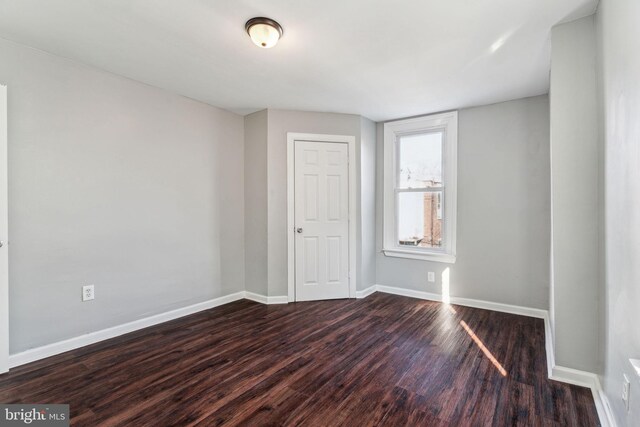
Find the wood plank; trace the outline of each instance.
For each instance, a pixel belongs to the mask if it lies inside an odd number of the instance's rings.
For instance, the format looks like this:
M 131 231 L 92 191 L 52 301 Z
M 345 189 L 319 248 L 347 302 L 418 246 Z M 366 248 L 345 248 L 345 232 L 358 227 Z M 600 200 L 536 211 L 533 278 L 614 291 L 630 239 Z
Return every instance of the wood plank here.
M 287 425 L 358 426 L 379 425 L 426 425 L 433 426 L 464 425 L 541 425 L 594 426 L 599 424 L 590 390 L 547 380 L 543 320 L 378 293 L 365 299 L 310 302 L 268 306 L 242 300 L 13 369 L 0 377 L 0 401 L 8 403 L 69 403 L 74 426 L 243 425 L 254 426 Z

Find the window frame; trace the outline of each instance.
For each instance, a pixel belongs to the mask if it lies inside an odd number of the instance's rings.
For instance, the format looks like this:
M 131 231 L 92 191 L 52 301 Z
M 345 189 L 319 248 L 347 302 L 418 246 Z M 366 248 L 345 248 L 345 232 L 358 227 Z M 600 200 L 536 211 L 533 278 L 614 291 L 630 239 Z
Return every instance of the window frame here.
M 384 155 L 383 184 L 383 253 L 387 256 L 450 263 L 454 263 L 456 259 L 457 186 L 457 150 L 458 116 L 457 111 L 442 113 L 384 123 L 384 130 L 383 151 Z M 432 132 L 443 132 L 442 163 L 442 187 L 414 189 L 419 192 L 442 192 L 443 206 L 443 221 L 442 230 L 444 243 L 442 247 L 436 248 L 415 247 L 411 248 L 399 245 L 398 226 L 398 193 L 397 189 L 399 168 L 399 141 L 402 136 L 413 134 L 431 133 Z

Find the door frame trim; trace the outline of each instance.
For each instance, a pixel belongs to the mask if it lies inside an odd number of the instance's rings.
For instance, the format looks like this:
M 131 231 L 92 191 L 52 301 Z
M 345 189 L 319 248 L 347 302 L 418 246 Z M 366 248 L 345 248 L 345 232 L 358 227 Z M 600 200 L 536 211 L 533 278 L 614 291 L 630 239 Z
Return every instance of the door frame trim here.
M 356 298 L 356 277 L 357 255 L 356 244 L 357 232 L 357 184 L 356 141 L 354 136 L 300 133 L 287 132 L 287 235 L 288 283 L 288 302 L 295 302 L 295 235 L 294 231 L 295 223 L 295 193 L 294 189 L 295 175 L 295 142 L 300 141 L 333 143 L 348 143 L 349 203 L 349 298 Z
M 7 232 L 0 238 L 5 241 L 4 246 L 1 250 L 7 252 L 7 262 L 6 269 L 0 269 L 0 308 L 0 373 L 8 372 L 9 368 L 10 343 L 9 342 L 9 297 L 8 256 L 9 247 L 8 224 L 8 118 L 8 104 L 7 87 L 0 83 L 0 163 L 2 163 L 0 181 L 0 203 L 5 204 L 6 212 L 0 216 L 0 229 Z

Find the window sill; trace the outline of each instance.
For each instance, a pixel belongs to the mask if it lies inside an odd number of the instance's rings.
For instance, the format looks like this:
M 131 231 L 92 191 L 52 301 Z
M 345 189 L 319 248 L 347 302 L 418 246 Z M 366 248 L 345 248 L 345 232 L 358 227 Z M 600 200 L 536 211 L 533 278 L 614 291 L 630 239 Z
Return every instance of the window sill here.
M 441 253 L 427 252 L 411 250 L 395 249 L 384 249 L 383 252 L 385 256 L 420 260 L 438 262 L 454 264 L 456 260 L 456 256 L 451 254 Z

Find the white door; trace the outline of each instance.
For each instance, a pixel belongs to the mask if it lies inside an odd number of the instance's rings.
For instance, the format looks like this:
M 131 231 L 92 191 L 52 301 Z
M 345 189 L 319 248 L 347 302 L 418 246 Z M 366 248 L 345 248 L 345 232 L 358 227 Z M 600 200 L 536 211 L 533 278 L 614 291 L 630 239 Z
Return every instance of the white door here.
M 7 173 L 7 108 L 6 87 L 0 85 L 0 243 L 0 350 L 0 373 L 8 371 L 9 340 L 8 329 L 9 316 L 8 311 L 8 198 Z
M 349 185 L 348 144 L 342 143 L 295 141 L 295 178 L 294 182 L 295 200 L 295 288 L 297 301 L 345 298 L 349 298 Z

